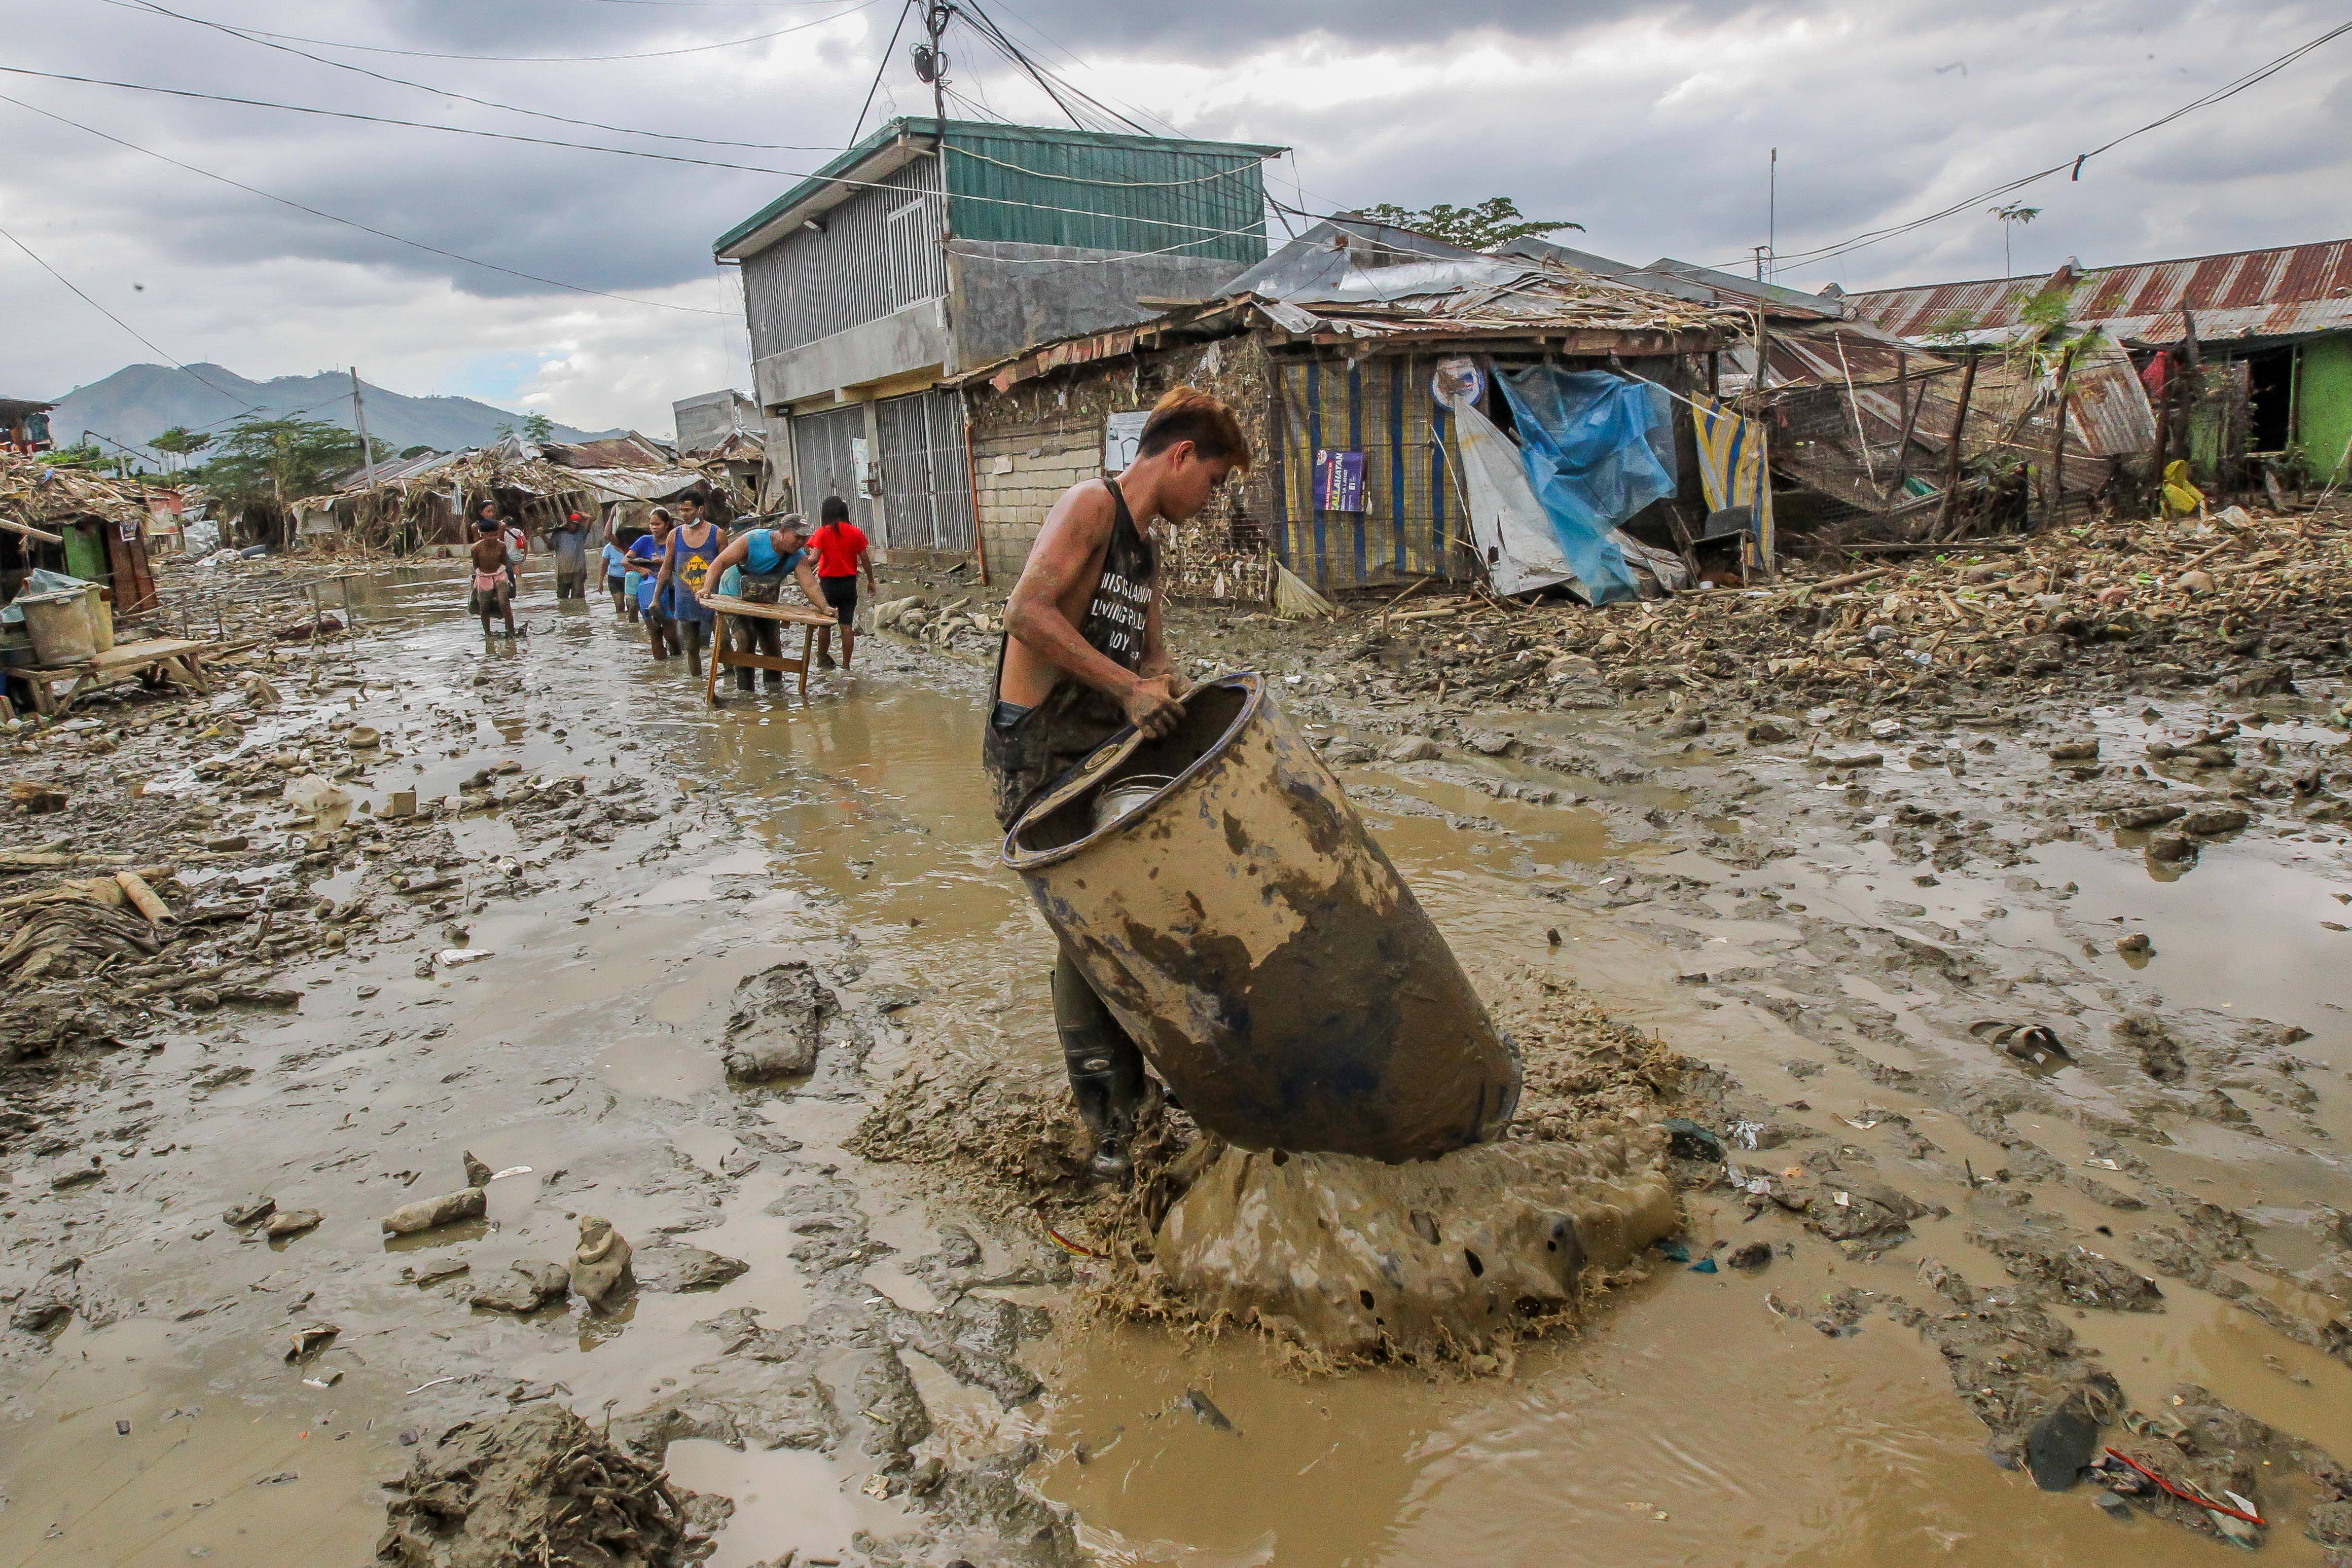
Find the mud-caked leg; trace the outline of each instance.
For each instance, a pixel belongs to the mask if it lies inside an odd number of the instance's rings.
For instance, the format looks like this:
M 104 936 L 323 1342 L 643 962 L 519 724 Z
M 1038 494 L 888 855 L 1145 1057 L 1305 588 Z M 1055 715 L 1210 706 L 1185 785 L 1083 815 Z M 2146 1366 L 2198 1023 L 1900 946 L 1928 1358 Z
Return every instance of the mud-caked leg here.
M 1097 1176 L 1108 1180 L 1124 1180 L 1133 1169 L 1129 1147 L 1148 1082 L 1142 1055 L 1066 950 L 1058 956 L 1053 977 L 1053 997 L 1056 1025 L 1077 1111 L 1096 1141 L 1090 1165 Z

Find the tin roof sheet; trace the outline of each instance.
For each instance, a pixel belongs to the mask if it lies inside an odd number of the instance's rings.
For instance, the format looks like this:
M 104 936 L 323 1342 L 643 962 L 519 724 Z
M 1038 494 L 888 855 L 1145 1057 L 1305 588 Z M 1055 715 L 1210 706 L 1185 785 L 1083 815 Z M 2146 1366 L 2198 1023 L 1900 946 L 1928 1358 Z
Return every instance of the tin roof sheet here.
M 2352 329 L 2352 239 L 2211 256 L 2009 279 L 1948 283 L 1850 294 L 1845 302 L 1850 314 L 1913 341 L 1955 344 L 2004 340 L 2016 334 L 2027 305 L 2055 287 L 2067 290 L 2065 319 L 2078 325 L 2097 325 L 2119 341 L 2164 345 L 2184 340 L 2191 315 L 2200 341 L 2295 336 Z

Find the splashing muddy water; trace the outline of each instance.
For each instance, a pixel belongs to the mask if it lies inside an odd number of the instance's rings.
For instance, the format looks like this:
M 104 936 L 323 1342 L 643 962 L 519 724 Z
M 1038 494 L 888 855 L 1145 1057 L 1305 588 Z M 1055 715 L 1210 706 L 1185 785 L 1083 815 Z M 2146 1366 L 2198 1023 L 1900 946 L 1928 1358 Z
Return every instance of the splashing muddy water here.
M 2323 1450 L 2352 1457 L 2352 1371 L 2325 1345 L 2345 1309 L 2352 1038 L 2341 1005 L 2343 841 L 2249 834 L 2214 843 L 2188 875 L 2158 881 L 2129 832 L 2051 838 L 2039 757 L 2004 729 L 1964 777 L 1895 765 L 1831 789 L 1795 752 L 1679 750 L 1633 708 L 1490 718 L 1594 760 L 1573 782 L 1477 751 L 1340 772 L 1380 841 L 1484 993 L 1544 976 L 1725 1079 L 1727 1162 L 1799 1206 L 1717 1184 L 1685 1192 L 1687 1264 L 1660 1258 L 1573 1335 L 1520 1343 L 1486 1375 L 1396 1366 L 1309 1377 L 1247 1333 L 1204 1338 L 1106 1316 L 1009 1193 L 1026 1177 L 861 1155 L 884 1087 L 957 1055 L 984 1060 L 1006 1085 L 1054 1087 L 1048 935 L 1003 872 L 977 762 L 982 673 L 877 636 L 802 709 L 761 695 L 717 713 L 605 617 L 527 593 L 520 651 L 486 653 L 446 582 L 413 572 L 361 594 L 360 691 L 276 678 L 289 703 L 248 747 L 337 714 L 380 729 L 397 753 L 354 791 L 444 796 L 490 763 L 586 778 L 590 813 L 557 829 L 485 813 L 450 823 L 465 901 L 432 915 L 367 873 L 383 940 L 292 967 L 295 1014 L 228 1010 L 134 1051 L 35 1067 L 61 1141 L 107 1155 L 104 1181 L 51 1190 L 57 1155 L 20 1155 L 6 1204 L 13 1303 L 72 1281 L 69 1315 L 8 1336 L 0 1367 L 0 1564 L 298 1563 L 364 1560 L 416 1439 L 460 1418 L 552 1396 L 618 1435 L 659 1433 L 677 1484 L 711 1497 L 719 1568 L 778 1557 L 890 1561 L 894 1536 L 930 1541 L 915 1560 L 1326 1564 L 1595 1562 L 2195 1563 L 2228 1549 L 2135 1505 L 2126 1520 L 2000 1468 L 1935 1334 L 1964 1312 L 1923 1277 L 1927 1259 L 2011 1301 L 2028 1289 L 2138 1411 L 2162 1414 L 2184 1384 Z M 640 1291 L 607 1318 L 560 1304 L 516 1316 L 467 1304 L 510 1260 L 567 1257 L 581 1212 L 606 1216 L 635 1246 L 690 1246 L 750 1266 L 713 1288 Z M 739 982 L 798 958 L 829 977 L 845 1017 L 805 1082 L 730 1088 L 719 1043 Z M 2118 1312 L 2052 1295 L 2000 1249 L 2021 1236 L 2042 1249 L 2084 1242 L 2158 1283 L 2160 1312 Z M 498 1169 L 484 1222 L 385 1241 L 378 1215 L 458 1184 L 464 1151 Z M 2257 1487 L 2276 1561 L 2316 1563 L 2307 1481 L 2278 1473 Z M 1839 1215 L 1868 1179 L 1916 1201 L 1900 1234 L 1830 1239 L 1802 1193 Z M 2046 1020 L 2072 1060 L 2042 1077 L 1968 1032 L 1983 1019 Z M 1927 810 L 1992 823 L 1926 887 L 1905 839 Z M 326 1217 L 310 1233 L 274 1243 L 225 1224 L 223 1207 L 257 1189 Z M 1386 713 L 1292 687 L 1300 723 L 1371 733 Z M 2202 716 L 2080 717 L 2116 741 Z M 316 1322 L 338 1331 L 323 1352 L 289 1363 L 290 1336 Z M 1178 618 L 1179 648 L 1212 646 L 1208 618 Z M 1236 655 L 1277 669 L 1303 657 L 1278 643 Z M 417 962 L 454 945 L 490 955 L 453 968 Z M 2152 938 L 2137 966 L 2112 939 L 2126 929 Z

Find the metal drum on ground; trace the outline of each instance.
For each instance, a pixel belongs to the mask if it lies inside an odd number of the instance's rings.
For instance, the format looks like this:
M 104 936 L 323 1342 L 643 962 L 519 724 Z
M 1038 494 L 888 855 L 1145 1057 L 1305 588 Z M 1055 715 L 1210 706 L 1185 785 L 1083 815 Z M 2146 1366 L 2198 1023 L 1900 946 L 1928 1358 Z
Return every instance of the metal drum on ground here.
M 1498 1135 L 1515 1108 L 1521 1080 L 1515 1049 L 1495 1027 L 1454 956 L 1310 746 L 1285 721 L 1260 675 L 1240 673 L 1202 685 L 1189 695 L 1179 730 L 1156 742 L 1122 731 L 1048 790 L 1012 826 L 1003 853 L 1097 989 L 1199 1124 L 1244 1147 L 1339 1152 L 1393 1162 L 1433 1156 Z M 1140 802 L 1118 798 L 1150 775 L 1165 778 Z

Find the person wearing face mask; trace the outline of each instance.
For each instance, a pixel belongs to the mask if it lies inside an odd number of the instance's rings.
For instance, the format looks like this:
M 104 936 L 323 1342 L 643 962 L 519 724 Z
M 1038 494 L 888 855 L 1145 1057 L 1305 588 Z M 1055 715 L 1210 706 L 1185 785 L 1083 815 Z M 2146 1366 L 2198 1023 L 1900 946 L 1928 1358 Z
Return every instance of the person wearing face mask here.
M 671 534 L 662 559 L 656 592 L 664 600 L 664 611 L 683 638 L 690 674 L 702 674 L 702 652 L 716 624 L 716 614 L 699 601 L 708 583 L 716 586 L 710 566 L 724 546 L 722 530 L 706 517 L 699 499 L 689 496 L 681 501 L 686 517 Z

